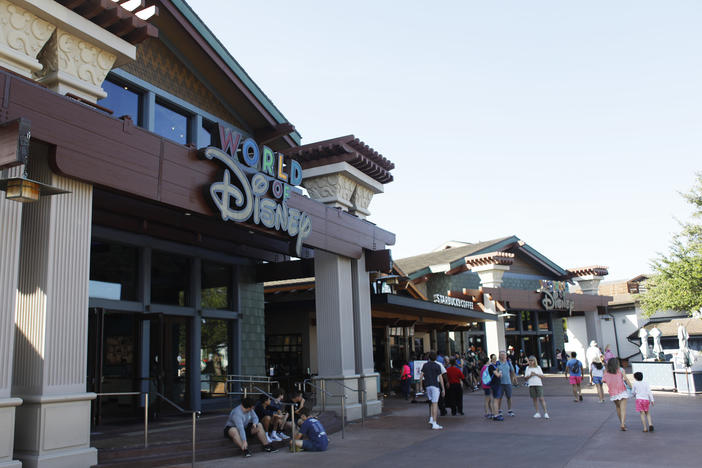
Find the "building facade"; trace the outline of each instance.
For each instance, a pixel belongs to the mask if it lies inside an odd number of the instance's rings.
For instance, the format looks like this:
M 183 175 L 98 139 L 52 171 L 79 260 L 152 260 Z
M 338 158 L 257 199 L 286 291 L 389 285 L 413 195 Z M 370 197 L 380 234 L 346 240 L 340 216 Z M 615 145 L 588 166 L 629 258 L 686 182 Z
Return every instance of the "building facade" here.
M 325 142 L 326 152 L 343 151 L 333 162 L 300 146 L 301 136 L 183 0 L 141 2 L 21 0 L 0 0 L 0 87 L 3 91 L 0 131 L 2 135 L 0 225 L 0 466 L 50 467 L 57 466 L 86 467 L 97 463 L 96 450 L 90 447 L 90 425 L 141 409 L 144 396 L 97 397 L 98 393 L 148 392 L 157 407 L 167 399 L 193 412 L 226 404 L 228 376 L 265 374 L 265 314 L 262 282 L 270 275 L 284 278 L 295 258 L 305 259 L 325 281 L 317 290 L 318 379 L 338 381 L 353 389 L 376 388 L 378 376 L 372 366 L 369 260 L 395 242 L 395 235 L 365 220 L 370 199 L 392 180 L 392 163 L 352 136 Z M 363 405 L 356 391 L 348 391 L 347 418 L 359 417 Z M 375 392 L 369 392 L 368 415 L 381 411 Z
M 602 330 L 599 317 L 606 312 L 608 297 L 598 295 L 596 287 L 607 272 L 607 268 L 599 266 L 565 270 L 515 236 L 510 236 L 478 243 L 450 242 L 431 252 L 395 261 L 419 290 L 428 297 L 445 296 L 471 302 L 474 308 L 489 314 L 496 319 L 474 327 L 460 338 L 464 345 L 482 349 L 489 354 L 512 348 L 518 353 L 522 350 L 528 355 L 537 356 L 542 367 L 556 370 L 557 366 L 555 358 L 557 349 L 569 348 L 570 321 L 580 316 L 585 326 L 573 338 L 588 342 L 592 340 L 602 342 Z M 574 283 L 580 284 L 583 294 L 572 294 L 568 287 Z M 449 340 L 439 339 L 436 346 L 443 351 L 442 343 Z M 584 356 L 584 350 L 577 349 L 579 356 Z

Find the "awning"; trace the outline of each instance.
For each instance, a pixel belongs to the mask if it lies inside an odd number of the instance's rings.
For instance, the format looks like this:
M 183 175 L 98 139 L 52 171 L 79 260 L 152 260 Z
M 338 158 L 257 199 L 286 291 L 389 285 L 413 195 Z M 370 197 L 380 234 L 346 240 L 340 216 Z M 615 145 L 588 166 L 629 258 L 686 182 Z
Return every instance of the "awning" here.
M 460 321 L 465 322 L 485 321 L 497 319 L 496 315 L 479 311 L 457 307 L 416 299 L 409 297 L 390 294 L 375 294 L 371 296 L 371 307 L 373 311 L 380 311 L 394 313 L 399 317 L 404 316 L 428 317 L 438 319 L 445 319 L 452 322 Z

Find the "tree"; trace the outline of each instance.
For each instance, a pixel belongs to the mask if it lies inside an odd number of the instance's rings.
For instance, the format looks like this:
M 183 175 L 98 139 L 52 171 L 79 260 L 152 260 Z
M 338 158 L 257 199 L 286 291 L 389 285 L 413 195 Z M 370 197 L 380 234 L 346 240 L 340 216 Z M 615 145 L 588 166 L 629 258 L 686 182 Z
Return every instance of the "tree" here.
M 693 207 L 694 211 L 691 222 L 681 223 L 682 231 L 674 235 L 667 254 L 660 254 L 651 263 L 654 273 L 647 281 L 647 290 L 640 298 L 645 314 L 649 316 L 660 310 L 673 310 L 686 312 L 689 314 L 702 309 L 702 171 L 696 176 L 696 185 L 687 193 L 682 195 Z

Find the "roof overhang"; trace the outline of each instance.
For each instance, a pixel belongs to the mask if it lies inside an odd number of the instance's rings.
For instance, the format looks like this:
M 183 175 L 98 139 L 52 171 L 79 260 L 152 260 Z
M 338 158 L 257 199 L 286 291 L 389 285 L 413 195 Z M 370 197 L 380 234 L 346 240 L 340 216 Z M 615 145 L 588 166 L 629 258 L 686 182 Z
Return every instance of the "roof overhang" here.
M 398 295 L 388 294 L 375 294 L 371 296 L 371 306 L 373 310 L 379 310 L 397 313 L 400 318 L 403 315 L 409 315 L 422 317 L 441 318 L 453 321 L 457 320 L 466 322 L 483 321 L 493 321 L 498 318 L 493 314 L 435 303 Z

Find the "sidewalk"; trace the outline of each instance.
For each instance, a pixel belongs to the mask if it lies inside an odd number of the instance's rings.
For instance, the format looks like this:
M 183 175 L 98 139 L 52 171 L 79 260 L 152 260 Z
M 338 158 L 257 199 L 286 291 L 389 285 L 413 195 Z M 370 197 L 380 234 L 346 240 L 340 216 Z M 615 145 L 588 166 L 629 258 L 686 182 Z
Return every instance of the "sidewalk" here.
M 427 423 L 428 409 L 427 404 L 410 404 L 403 400 L 386 400 L 386 415 L 366 421 L 364 428 L 358 423 L 348 425 L 343 441 L 340 433 L 332 434 L 328 452 L 321 453 L 293 453 L 282 451 L 273 454 L 259 453 L 248 459 L 242 459 L 237 448 L 232 448 L 232 458 L 199 463 L 199 467 L 263 466 L 308 467 L 313 466 L 354 467 L 394 467 L 403 465 L 420 466 L 443 464 L 460 467 L 570 467 L 574 468 L 645 467 L 700 467 L 699 429 L 702 418 L 702 397 L 677 395 L 669 392 L 655 392 L 656 402 L 652 411 L 655 433 L 644 433 L 632 400 L 627 409 L 627 432 L 621 432 L 612 402 L 598 403 L 594 387 L 584 386 L 584 402 L 574 404 L 566 378 L 554 375 L 546 378 L 545 394 L 551 420 L 532 419 L 534 411 L 526 386 L 514 390 L 513 408 L 518 416 L 500 422 L 483 420 L 483 392 L 464 393 L 464 416 L 448 416 L 439 418 L 444 430 L 433 431 Z

